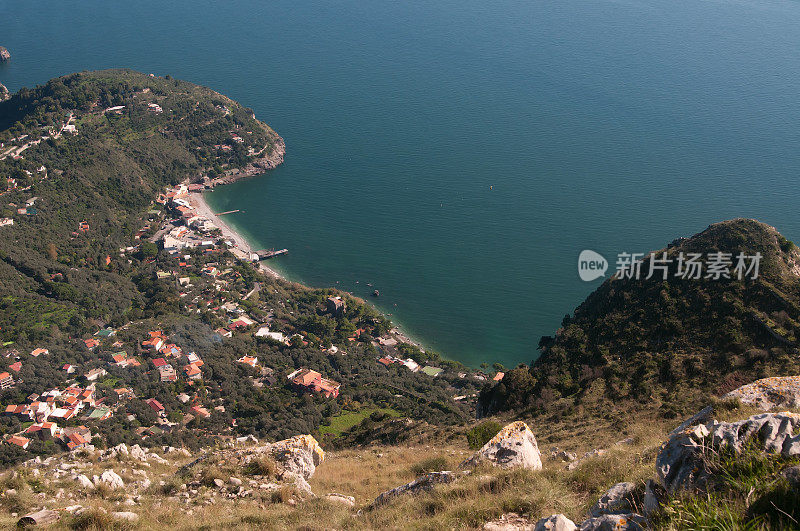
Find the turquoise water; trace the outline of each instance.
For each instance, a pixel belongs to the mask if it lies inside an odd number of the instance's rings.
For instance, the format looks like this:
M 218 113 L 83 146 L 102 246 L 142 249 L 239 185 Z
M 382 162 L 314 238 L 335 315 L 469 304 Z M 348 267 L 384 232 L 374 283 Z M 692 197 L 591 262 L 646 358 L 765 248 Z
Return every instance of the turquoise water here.
M 614 261 L 617 251 L 639 252 L 661 247 L 678 236 L 694 234 L 713 222 L 741 216 L 758 218 L 779 228 L 789 238 L 800 239 L 800 221 L 795 214 L 800 180 L 800 3 L 788 1 L 643 0 L 353 1 L 111 2 L 89 1 L 24 3 L 0 1 L 0 43 L 10 49 L 14 60 L 0 69 L 0 81 L 13 90 L 77 70 L 123 66 L 209 85 L 250 107 L 287 140 L 286 164 L 268 175 L 230 185 L 211 194 L 210 201 L 218 210 L 241 209 L 245 212 L 227 217 L 259 247 L 289 248 L 291 254 L 270 263 L 290 277 L 317 286 L 337 286 L 364 297 L 379 288 L 376 304 L 413 336 L 450 357 L 474 365 L 498 360 L 509 366 L 534 359 L 539 336 L 553 333 L 562 319 L 601 281 L 582 283 L 575 265 L 580 250 L 592 248 Z

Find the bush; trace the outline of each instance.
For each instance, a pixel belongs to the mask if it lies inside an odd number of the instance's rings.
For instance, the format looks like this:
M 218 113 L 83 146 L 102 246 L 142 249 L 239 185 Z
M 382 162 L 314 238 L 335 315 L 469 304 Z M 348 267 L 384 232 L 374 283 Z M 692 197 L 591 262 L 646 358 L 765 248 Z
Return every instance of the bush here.
M 471 428 L 466 434 L 467 441 L 471 449 L 478 449 L 482 447 L 498 433 L 502 427 L 497 421 L 486 421 Z
M 447 470 L 448 464 L 447 460 L 441 456 L 437 456 L 426 459 L 412 466 L 410 470 L 414 476 L 420 476 L 432 472 Z
M 243 470 L 246 475 L 273 476 L 277 474 L 277 466 L 275 462 L 272 458 L 265 456 L 252 459 L 249 463 L 247 463 Z

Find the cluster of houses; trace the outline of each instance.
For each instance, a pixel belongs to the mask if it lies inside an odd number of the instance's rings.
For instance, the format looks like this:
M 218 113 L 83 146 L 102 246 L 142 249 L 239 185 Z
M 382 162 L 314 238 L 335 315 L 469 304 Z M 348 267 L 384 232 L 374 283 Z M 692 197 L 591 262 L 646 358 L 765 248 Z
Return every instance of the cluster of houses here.
M 154 355 L 159 354 L 163 356 L 152 359 L 153 364 L 160 374 L 160 380 L 163 382 L 177 382 L 178 374 L 175 368 L 164 358 L 171 358 L 177 361 L 184 357 L 184 352 L 180 347 L 173 343 L 169 343 L 169 339 L 161 330 L 148 332 L 149 338 L 142 342 L 142 347 L 150 352 Z M 190 381 L 197 380 L 202 378 L 202 372 L 201 367 L 205 364 L 196 353 L 192 352 L 186 354 L 187 363 L 183 367 L 183 371 L 186 377 Z

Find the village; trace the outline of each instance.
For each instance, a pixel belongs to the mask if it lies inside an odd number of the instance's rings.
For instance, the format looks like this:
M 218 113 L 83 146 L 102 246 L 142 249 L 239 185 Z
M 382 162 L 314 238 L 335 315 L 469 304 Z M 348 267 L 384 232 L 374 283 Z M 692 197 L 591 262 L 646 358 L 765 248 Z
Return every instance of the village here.
M 76 348 L 92 353 L 96 362 L 80 370 L 69 363 L 59 367 L 64 377 L 64 385 L 29 395 L 25 403 L 0 403 L 4 415 L 19 418 L 21 428 L 19 432 L 6 435 L 5 442 L 26 449 L 33 439 L 58 442 L 67 450 L 79 449 L 92 442 L 101 423 L 115 416 L 139 423 L 136 414 L 128 411 L 128 404 L 135 398 L 145 401 L 155 416 L 157 422 L 136 427 L 136 434 L 143 439 L 182 429 L 191 429 L 193 420 L 209 418 L 213 410 L 225 411 L 224 405 L 209 403 L 202 388 L 204 364 L 201 353 L 185 351 L 162 330 L 143 330 L 136 344 L 118 339 L 118 333 L 136 330 L 136 323 L 129 323 L 118 329 L 102 328 L 91 337 L 75 340 Z M 259 257 L 238 248 L 234 242 L 224 237 L 213 221 L 200 215 L 189 199 L 190 194 L 203 191 L 204 185 L 184 183 L 168 189 L 157 198 L 147 216 L 147 222 L 136 235 L 134 245 L 119 249 L 119 260 L 141 251 L 143 245 L 156 245 L 176 261 L 177 267 L 155 270 L 155 281 L 173 284 L 187 314 L 213 314 L 217 325 L 213 333 L 219 342 L 238 334 L 248 334 L 275 345 L 309 346 L 308 338 L 297 332 L 287 332 L 283 323 L 275 322 L 273 308 L 253 306 L 247 300 L 261 288 L 257 282 L 251 290 L 241 288 L 241 273 L 237 267 L 240 261 L 258 262 Z M 156 374 L 162 385 L 180 384 L 182 390 L 174 396 L 183 409 L 169 412 L 155 396 L 137 397 L 131 387 L 119 384 L 113 386 L 113 392 L 99 392 L 99 383 L 119 380 L 109 375 L 108 367 Z M 438 377 L 444 369 L 430 364 L 421 364 L 410 357 L 402 357 L 396 348 L 404 339 L 396 329 L 371 340 L 378 352 L 374 363 L 387 368 L 393 365 L 433 378 Z M 312 393 L 334 401 L 339 395 L 342 384 L 309 367 L 295 367 L 286 377 L 286 385 L 300 393 Z M 18 374 L 27 357 L 48 357 L 49 350 L 44 345 L 24 354 L 12 348 L 2 354 L 12 362 L 6 372 L 0 373 L 0 390 L 12 388 L 18 381 L 12 373 Z M 251 368 L 250 383 L 255 386 L 276 385 L 276 368 L 263 366 L 256 355 L 243 355 L 236 362 Z M 320 312 L 336 317 L 343 316 L 347 306 L 344 296 L 329 296 Z M 347 356 L 346 350 L 340 345 L 320 345 L 321 350 L 330 356 Z M 457 377 L 485 381 L 491 377 L 481 372 L 460 372 Z M 347 343 L 357 342 L 368 330 L 359 327 L 347 338 Z M 88 222 L 81 222 L 73 236 L 92 230 Z M 474 399 L 475 394 L 452 397 L 454 401 Z M 491 379 L 500 380 L 504 374 L 498 371 Z

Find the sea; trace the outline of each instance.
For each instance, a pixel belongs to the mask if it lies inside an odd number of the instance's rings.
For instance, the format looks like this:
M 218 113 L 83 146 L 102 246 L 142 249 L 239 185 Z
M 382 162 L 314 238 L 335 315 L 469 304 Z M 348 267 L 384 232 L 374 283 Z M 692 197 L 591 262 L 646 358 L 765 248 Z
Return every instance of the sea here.
M 285 164 L 270 173 L 216 189 L 207 198 L 217 211 L 241 210 L 225 218 L 257 248 L 288 248 L 289 253 L 268 263 L 287 277 L 316 287 L 335 287 L 370 301 L 423 346 L 471 366 L 498 362 L 510 367 L 536 359 L 539 337 L 554 334 L 561 322 L 603 280 L 583 281 L 578 275 L 578 254 L 591 249 L 606 258 L 611 275 L 619 253 L 647 252 L 727 218 L 750 217 L 772 224 L 790 239 L 800 238 L 800 48 L 800 3 L 795 0 L 344 0 L 118 1 L 100 0 L 23 2 L 0 0 L 0 45 L 8 47 L 13 59 L 0 67 L 0 81 L 14 91 L 75 71 L 124 67 L 204 84 L 241 102 L 284 137 L 287 147 Z

